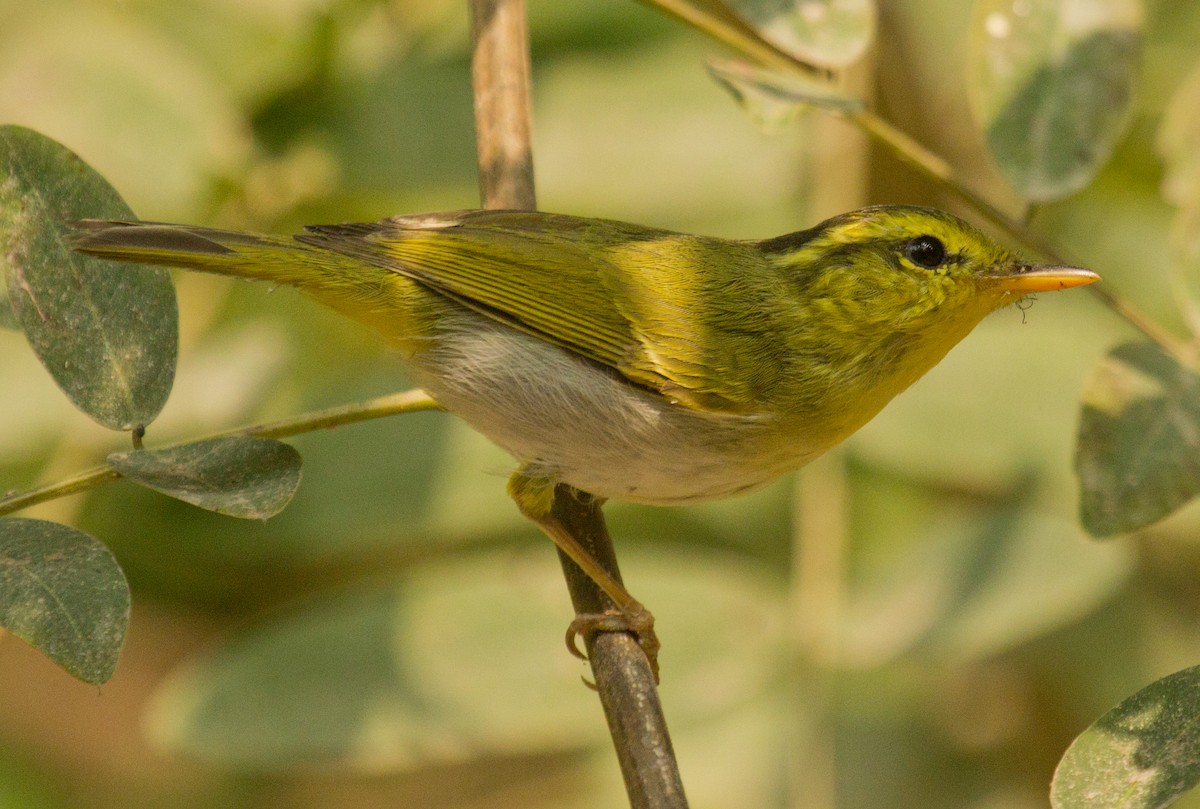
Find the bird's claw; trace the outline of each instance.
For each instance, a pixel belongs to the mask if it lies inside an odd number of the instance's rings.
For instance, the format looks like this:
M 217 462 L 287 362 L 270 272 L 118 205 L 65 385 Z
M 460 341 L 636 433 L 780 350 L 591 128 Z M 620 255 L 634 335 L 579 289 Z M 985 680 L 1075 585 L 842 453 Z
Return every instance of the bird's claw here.
M 611 612 L 578 614 L 567 628 L 565 639 L 568 649 L 572 655 L 582 660 L 589 660 L 587 651 L 598 634 L 612 632 L 624 632 L 632 634 L 648 660 L 656 683 L 660 680 L 657 656 L 661 646 L 654 629 L 654 617 L 648 610 L 642 609 L 635 612 Z M 584 643 L 581 649 L 580 640 Z

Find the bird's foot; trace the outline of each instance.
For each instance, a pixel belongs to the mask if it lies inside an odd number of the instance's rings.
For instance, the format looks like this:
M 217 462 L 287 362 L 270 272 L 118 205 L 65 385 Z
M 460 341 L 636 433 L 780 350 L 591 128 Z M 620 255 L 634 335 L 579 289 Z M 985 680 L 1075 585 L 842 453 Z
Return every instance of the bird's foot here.
M 565 637 L 567 646 L 571 654 L 583 660 L 588 660 L 587 650 L 600 633 L 623 632 L 633 635 L 648 661 L 656 683 L 660 681 L 657 656 L 661 646 L 654 629 L 654 617 L 650 611 L 641 608 L 635 611 L 625 612 L 616 611 L 597 613 L 578 614 L 568 627 Z M 583 647 L 578 643 L 582 639 Z

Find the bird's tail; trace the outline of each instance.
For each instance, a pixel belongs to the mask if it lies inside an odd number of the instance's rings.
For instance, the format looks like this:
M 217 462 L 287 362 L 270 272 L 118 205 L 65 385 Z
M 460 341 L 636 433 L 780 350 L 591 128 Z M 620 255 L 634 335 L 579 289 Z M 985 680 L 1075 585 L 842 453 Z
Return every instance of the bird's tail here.
M 302 244 L 289 237 L 269 236 L 163 223 L 96 220 L 82 220 L 72 223 L 75 230 L 68 237 L 68 242 L 79 252 L 107 260 L 176 267 L 305 287 L 320 283 L 320 277 L 330 271 L 337 271 L 346 258 Z
M 382 257 L 373 261 L 317 243 L 309 244 L 292 237 L 260 235 L 162 223 L 80 220 L 68 240 L 78 252 L 108 260 L 169 266 L 289 285 L 360 322 L 374 327 L 404 352 L 412 350 L 410 342 L 441 297 L 426 290 L 422 296 L 419 283 L 393 270 Z

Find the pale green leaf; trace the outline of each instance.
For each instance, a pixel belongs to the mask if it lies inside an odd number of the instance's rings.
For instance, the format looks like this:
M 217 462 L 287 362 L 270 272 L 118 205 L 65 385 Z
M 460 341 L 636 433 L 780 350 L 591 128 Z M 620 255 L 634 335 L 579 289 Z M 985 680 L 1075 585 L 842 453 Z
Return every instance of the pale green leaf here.
M 1200 492 L 1200 377 L 1154 344 L 1126 344 L 1114 349 L 1097 369 L 1084 395 L 1075 462 L 1081 488 L 1080 516 L 1085 529 L 1099 537 L 1139 529 L 1171 513 Z
M 1054 809 L 1154 809 L 1169 805 L 1200 782 L 1200 667 L 1193 667 L 1168 676 L 1148 686 L 1122 702 L 1098 720 L 1074 741 L 1059 764 L 1052 783 L 1051 802 Z
M 48 0 L 39 3 L 4 3 L 4 25 L 0 27 L 0 108 L 5 110 L 4 122 L 24 125 L 50 135 L 85 157 L 141 211 L 153 211 L 156 219 L 177 220 L 209 201 L 215 177 L 244 176 L 250 146 L 243 109 L 236 105 L 234 85 L 242 85 L 248 98 L 260 98 L 289 66 L 269 57 L 292 48 L 291 65 L 302 59 L 284 30 L 303 27 L 303 17 L 287 15 L 288 3 L 279 4 L 271 45 L 264 30 L 257 46 L 243 40 L 249 10 L 239 3 L 236 10 L 217 0 L 183 4 L 150 0 L 115 3 Z M 244 66 L 245 79 L 215 65 L 217 61 Z M 174 36 L 153 18 L 171 18 L 180 36 Z M 207 54 L 199 39 L 213 42 Z
M 1108 160 L 1129 124 L 1141 47 L 1141 9 L 1138 0 L 978 0 L 969 44 L 968 91 L 973 111 L 999 170 L 1018 192 L 1031 201 L 1040 202 L 1060 198 L 1085 186 Z
M 293 497 L 300 483 L 301 461 L 299 453 L 290 445 L 272 439 L 231 435 L 157 450 L 137 450 L 109 455 L 108 462 L 125 477 L 149 488 L 207 510 L 245 519 L 265 519 L 279 513 Z
M 16 316 L 38 358 L 74 404 L 104 426 L 120 430 L 150 423 L 162 408 L 172 387 L 176 360 L 178 319 L 174 290 L 166 271 L 156 268 L 111 264 L 77 254 L 62 241 L 72 220 L 89 217 L 130 219 L 134 216 L 110 185 L 74 154 L 51 139 L 19 126 L 0 127 L 0 264 Z
M 860 59 L 874 37 L 877 13 L 874 0 L 732 0 L 731 5 L 745 17 L 765 38 L 781 49 L 806 62 L 829 69 L 843 68 Z
M 1200 63 L 1176 89 L 1163 115 L 1157 138 L 1157 149 L 1163 160 L 1164 176 L 1161 184 L 1162 196 L 1176 208 L 1170 233 L 1170 245 L 1179 301 L 1189 320 L 1193 331 L 1200 331 Z
M 984 660 L 1076 622 L 1110 599 L 1128 577 L 1133 561 L 1129 549 L 1119 544 L 1086 543 L 1070 520 L 1048 517 L 1016 507 L 1000 509 L 990 514 L 968 509 L 954 517 L 942 513 L 939 525 L 861 584 L 851 588 L 843 618 L 841 649 L 846 663 L 870 667 L 918 649 L 946 659 Z
M 548 544 L 520 552 L 489 553 L 428 566 L 392 585 L 372 585 L 311 602 L 250 628 L 178 671 L 157 694 L 149 715 L 150 734 L 163 746 L 229 767 L 253 769 L 285 768 L 317 761 L 389 771 L 488 755 L 519 756 L 605 745 L 594 696 L 580 682 L 588 667 L 568 654 L 561 641 L 571 615 L 558 564 Z M 654 604 L 660 628 L 672 637 L 669 658 L 673 706 L 694 721 L 721 716 L 772 686 L 782 638 L 782 606 L 764 574 L 728 558 L 701 560 L 688 556 L 650 557 L 636 554 L 623 560 L 643 571 L 649 588 L 639 593 Z
M 781 73 L 737 60 L 709 60 L 708 69 L 710 74 L 750 115 L 765 131 L 776 131 L 791 121 L 803 109 L 810 106 L 818 106 L 842 111 L 862 108 L 862 101 L 838 92 L 832 84 L 820 82 L 809 77 Z
M 76 677 L 94 684 L 106 682 L 114 671 L 128 625 L 131 599 L 125 577 L 111 553 L 97 539 L 67 526 L 42 520 L 7 518 L 0 521 L 0 626 L 34 646 Z
M 1073 520 L 1025 513 L 997 515 L 966 541 L 960 554 L 949 553 L 953 561 L 952 585 L 936 621 L 922 641 L 927 647 L 958 659 L 985 659 L 1012 649 L 1035 638 L 1058 631 L 1094 612 L 1116 594 L 1129 577 L 1134 561 L 1132 550 L 1118 543 L 1106 544 L 1087 543 Z

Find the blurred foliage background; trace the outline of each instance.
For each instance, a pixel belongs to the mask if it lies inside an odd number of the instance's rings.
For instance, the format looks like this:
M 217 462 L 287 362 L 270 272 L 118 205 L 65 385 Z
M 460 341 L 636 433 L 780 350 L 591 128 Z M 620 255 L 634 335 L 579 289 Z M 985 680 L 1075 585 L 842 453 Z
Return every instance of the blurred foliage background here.
M 1071 293 L 998 313 L 839 451 L 794 477 L 741 500 L 684 509 L 607 508 L 629 587 L 654 609 L 664 641 L 662 694 L 693 807 L 1040 807 L 1061 752 L 1095 717 L 1150 680 L 1196 662 L 1200 512 L 1190 507 L 1138 535 L 1098 544 L 1080 532 L 1072 460 L 1081 389 L 1098 360 L 1130 330 L 1085 294 Z M 503 491 L 510 460 L 444 413 L 422 413 L 300 437 L 305 482 L 289 509 L 266 523 L 231 521 L 122 483 L 26 512 L 76 525 L 106 541 L 131 579 L 133 620 L 116 676 L 100 689 L 78 682 L 19 641 L 0 639 L 0 806 L 106 808 L 138 805 L 258 807 L 612 807 L 626 801 L 598 707 L 559 643 L 570 609 L 552 547 L 521 519 Z M 0 0 L 0 121 L 33 127 L 72 148 L 107 177 L 142 218 L 271 231 L 477 204 L 465 6 L 460 0 Z M 630 0 L 530 0 L 535 96 L 535 162 L 540 208 L 732 237 L 776 236 L 865 203 L 955 204 L 843 122 L 816 111 L 764 129 L 704 73 L 716 46 Z M 179 274 L 182 344 L 176 391 L 146 440 L 151 445 L 403 389 L 403 370 L 372 335 L 288 291 Z M 1146 3 L 1140 86 L 1129 132 L 1098 179 L 1068 199 L 1039 207 L 1031 226 L 1169 326 L 1183 326 L 1170 292 L 1172 218 L 1157 141 L 1167 106 L 1193 104 L 1200 10 L 1185 0 Z M 988 157 L 967 103 L 966 50 L 980 21 L 958 0 L 883 1 L 867 53 L 839 79 L 897 125 L 946 157 L 1000 207 L 1020 208 Z M 15 332 L 0 331 L 5 390 L 0 406 L 0 491 L 57 479 L 98 461 L 120 441 L 69 406 Z

